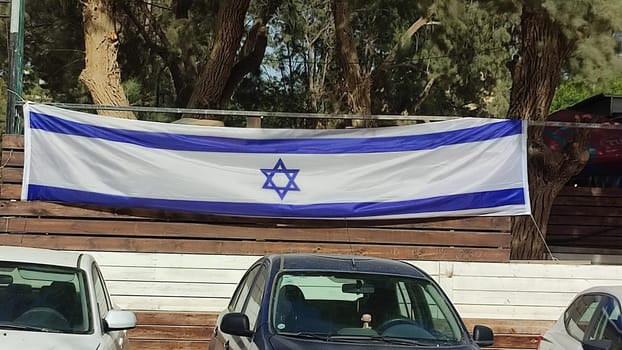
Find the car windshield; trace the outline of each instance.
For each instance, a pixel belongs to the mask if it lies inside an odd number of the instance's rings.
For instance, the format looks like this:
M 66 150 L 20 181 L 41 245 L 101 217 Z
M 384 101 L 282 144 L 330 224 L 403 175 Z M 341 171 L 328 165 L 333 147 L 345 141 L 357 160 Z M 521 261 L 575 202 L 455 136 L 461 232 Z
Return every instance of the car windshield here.
M 88 316 L 89 312 L 85 287 L 84 274 L 75 268 L 8 262 L 0 262 L 0 329 L 15 329 L 32 331 L 70 333 L 85 333 L 90 331 L 91 327 Z
M 292 336 L 301 336 L 328 339 L 335 341 L 393 341 L 397 344 L 409 343 L 426 345 L 433 344 L 457 344 L 464 341 L 462 327 L 451 307 L 436 285 L 424 279 L 374 274 L 286 272 L 280 275 L 276 282 L 274 297 L 272 301 L 272 324 L 277 333 Z

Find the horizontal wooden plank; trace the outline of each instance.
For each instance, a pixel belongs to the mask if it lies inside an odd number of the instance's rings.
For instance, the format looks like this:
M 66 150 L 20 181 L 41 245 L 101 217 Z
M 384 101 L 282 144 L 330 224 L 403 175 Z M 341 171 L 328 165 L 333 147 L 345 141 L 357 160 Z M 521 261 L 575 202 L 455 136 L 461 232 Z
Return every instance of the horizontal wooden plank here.
M 411 229 L 422 228 L 447 229 L 456 230 L 485 231 L 505 232 L 509 233 L 511 229 L 511 217 L 463 217 L 461 218 L 441 218 L 419 219 L 385 220 L 363 220 L 349 221 L 347 226 L 354 227 L 360 227 L 381 226 L 389 228 L 407 228 Z
M 574 293 L 594 285 L 607 285 L 620 280 L 618 276 L 612 276 L 606 279 L 592 278 L 588 280 L 571 278 L 559 278 L 548 280 L 544 279 L 538 280 L 534 284 L 534 278 L 528 277 L 512 277 L 508 276 L 502 277 L 486 277 L 453 275 L 453 288 L 456 290 L 468 290 L 482 292 L 486 291 L 509 292 L 519 291 L 523 292 L 546 293 Z
M 114 294 L 114 291 L 110 291 L 112 300 L 119 308 L 140 311 L 154 311 L 177 312 L 220 312 L 226 308 L 230 300 L 230 297 L 224 298 L 194 297 L 188 297 L 182 298 L 176 297 L 152 296 L 131 296 Z
M 129 220 L 135 219 L 140 220 L 153 220 L 153 218 L 141 216 L 135 216 L 117 213 L 114 209 L 106 208 L 108 210 L 103 210 L 100 208 L 89 206 L 83 206 L 48 202 L 34 201 L 0 201 L 0 215 L 5 216 L 44 217 L 66 218 L 92 218 L 120 220 L 118 219 Z M 165 221 L 170 220 L 166 217 L 161 217 L 160 220 Z
M 231 281 L 230 283 L 207 283 L 185 282 L 168 282 L 164 283 L 160 282 L 128 281 L 129 280 L 119 281 L 112 280 L 107 283 L 111 294 L 118 294 L 149 297 L 150 296 L 175 297 L 182 298 L 191 297 L 195 297 L 199 298 L 203 297 L 218 298 L 230 298 L 234 291 L 237 284 L 238 280 Z
M 573 291 L 563 292 L 535 292 L 531 291 L 527 292 L 521 291 L 491 291 L 479 290 L 453 290 L 452 300 L 456 303 L 478 305 L 505 305 L 509 304 L 514 305 L 545 306 L 566 307 L 577 293 Z M 487 286 L 482 286 L 482 290 Z
M 595 196 L 597 197 L 583 196 L 562 196 L 556 198 L 554 202 L 553 211 L 558 206 L 564 205 L 565 206 L 572 206 L 576 205 L 587 206 L 603 207 L 605 208 L 613 206 L 614 207 L 618 207 L 622 206 L 622 197 L 617 196 L 607 197 Z
M 145 311 L 136 311 L 135 314 L 137 318 L 137 323 L 140 325 L 177 325 L 200 326 L 215 326 L 218 313 L 185 312 L 167 312 Z
M 0 232 L 19 233 L 34 233 L 100 236 L 151 237 L 219 239 L 236 240 L 250 240 L 292 242 L 326 242 L 349 243 L 375 243 L 382 236 L 382 244 L 431 245 L 437 246 L 510 248 L 510 234 L 500 233 L 431 231 L 413 230 L 349 228 L 292 228 L 286 227 L 274 228 L 260 227 L 262 228 L 191 223 L 146 222 L 138 221 L 83 220 L 4 217 L 0 226 Z
M 584 280 L 595 279 L 617 281 L 622 282 L 622 266 L 610 266 L 583 264 L 581 265 L 571 262 L 557 261 L 553 262 L 545 261 L 536 265 L 532 262 L 513 261 L 511 264 L 503 263 L 472 263 L 468 262 L 458 263 L 453 263 L 452 276 L 484 278 L 488 277 L 493 278 L 530 278 L 538 281 L 557 280 L 572 280 L 570 279 Z M 560 292 L 568 292 L 561 288 Z
M 273 253 L 284 253 L 288 252 L 350 254 L 408 260 L 486 261 L 493 262 L 509 261 L 509 250 L 505 249 L 483 248 L 466 248 L 419 246 L 401 246 L 393 245 L 345 243 L 344 244 L 292 242 L 285 243 L 258 241 L 202 240 L 193 239 L 135 238 L 107 237 L 67 236 L 16 234 L 0 234 L 0 244 L 17 245 L 57 249 L 74 250 L 115 251 L 138 252 L 228 254 L 251 255 L 263 255 Z
M 601 197 L 622 197 L 622 189 L 618 188 L 614 188 L 608 187 L 609 188 L 591 187 L 581 187 L 565 186 L 560 192 L 558 196 L 560 197 L 573 196 Z
M 494 348 L 513 349 L 536 349 L 538 343 L 539 335 L 519 335 L 495 334 L 493 346 Z
M 201 268 L 206 269 L 217 270 L 225 273 L 232 270 L 238 271 L 241 270 L 245 271 L 261 256 L 245 255 L 220 255 L 205 253 L 194 254 L 170 253 L 121 252 L 89 251 L 98 261 L 101 267 L 121 267 L 119 268 L 129 267 L 168 268 L 191 269 Z
M 579 235 L 571 237 L 569 236 L 561 237 L 549 235 L 547 238 L 547 242 L 552 245 L 558 246 L 570 246 L 570 247 L 579 245 L 584 248 L 613 249 L 618 249 L 618 254 L 622 253 L 622 242 L 620 242 L 620 235 L 614 235 L 594 237 L 584 236 Z
M 552 207 L 551 215 L 552 217 L 559 216 L 569 216 L 573 215 L 582 216 L 602 216 L 604 217 L 613 216 L 617 217 L 622 216 L 622 207 L 608 206 L 604 207 L 581 205 L 556 205 Z
M 4 184 L 0 186 L 0 199 L 7 200 L 19 200 L 21 196 L 21 192 L 22 186 L 17 184 Z
M 491 318 L 514 319 L 557 320 L 566 308 L 564 307 L 537 307 L 533 306 L 525 307 L 518 307 L 515 305 L 463 305 L 455 303 L 455 305 L 462 317 L 467 318 Z
M 607 224 L 599 225 L 584 226 L 580 225 L 553 224 L 548 227 L 547 234 L 562 235 L 606 235 L 610 234 L 614 235 L 618 235 L 621 230 L 622 226 L 612 225 L 605 225 Z
M 208 349 L 209 341 L 182 341 L 150 340 L 134 339 L 130 337 L 129 340 L 129 348 L 133 350 L 204 350 Z
M 21 184 L 23 179 L 23 168 L 2 167 L 1 178 L 3 184 L 12 183 Z
M 463 320 L 471 332 L 475 325 L 484 325 L 492 328 L 495 334 L 524 334 L 535 335 L 542 334 L 554 325 L 555 321 L 551 320 L 518 320 L 496 319 L 479 319 L 468 318 Z
M 139 325 L 134 329 L 130 330 L 129 335 L 132 339 L 147 339 L 170 340 L 182 340 L 207 341 L 210 339 L 213 332 L 213 327 L 197 326 L 179 326 L 149 325 Z
M 92 206 L 63 204 L 35 201 L 31 202 L 11 201 L 0 201 L 0 214 L 5 216 L 70 217 L 110 219 L 137 219 L 160 221 L 204 222 L 216 224 L 224 224 L 249 225 L 267 227 L 312 227 L 316 228 L 329 227 L 344 227 L 344 221 L 324 220 L 266 219 L 219 216 L 132 208 L 112 208 Z M 501 232 L 510 232 L 511 217 L 466 217 L 459 218 L 412 219 L 406 220 L 352 220 L 347 222 L 348 227 L 353 228 L 373 227 L 411 229 L 428 229 L 462 231 Z M 21 186 L 13 184 L 5 184 L 0 188 L 7 198 L 18 199 L 21 193 Z
M 622 217 L 614 215 L 589 216 L 567 215 L 551 215 L 549 222 L 550 225 L 563 225 L 584 227 L 587 226 L 609 226 L 622 227 Z
M 24 161 L 24 153 L 23 151 L 15 150 L 3 150 L 2 153 L 2 163 L 4 166 L 15 167 L 23 167 Z
M 149 282 L 168 283 L 186 283 L 190 282 L 197 283 L 207 283 L 216 284 L 229 283 L 233 280 L 238 281 L 246 270 L 231 270 L 219 269 L 197 268 L 161 267 L 156 268 L 152 267 L 112 266 L 101 266 L 103 274 L 106 280 L 115 281 Z
M 24 139 L 23 135 L 13 134 L 3 134 L 2 137 L 2 149 L 15 148 L 20 149 L 24 149 Z

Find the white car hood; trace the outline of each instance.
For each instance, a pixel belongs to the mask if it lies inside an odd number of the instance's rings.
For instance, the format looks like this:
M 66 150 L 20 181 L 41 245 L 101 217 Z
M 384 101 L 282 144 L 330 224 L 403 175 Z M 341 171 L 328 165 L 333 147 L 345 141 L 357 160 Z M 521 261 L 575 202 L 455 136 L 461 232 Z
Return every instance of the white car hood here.
M 7 350 L 71 350 L 75 349 L 92 350 L 96 350 L 99 344 L 92 335 L 86 334 L 68 334 L 12 330 L 0 328 L 0 349 Z

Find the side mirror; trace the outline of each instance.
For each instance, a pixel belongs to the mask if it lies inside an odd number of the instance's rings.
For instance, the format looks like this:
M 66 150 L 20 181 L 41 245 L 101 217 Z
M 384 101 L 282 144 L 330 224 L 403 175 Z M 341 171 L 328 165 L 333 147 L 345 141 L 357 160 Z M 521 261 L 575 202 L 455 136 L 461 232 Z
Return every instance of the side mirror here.
M 477 345 L 481 347 L 485 347 L 493 345 L 494 341 L 494 335 L 492 329 L 486 326 L 480 325 L 475 325 L 473 331 L 473 338 Z
M 136 327 L 137 322 L 136 317 L 134 313 L 130 311 L 116 310 L 110 310 L 104 319 L 105 329 L 106 332 L 111 331 L 115 331 L 126 330 L 131 329 Z
M 242 313 L 235 312 L 231 313 L 224 314 L 221 320 L 219 328 L 222 332 L 233 335 L 248 337 L 253 337 L 254 332 L 250 330 L 249 321 L 248 317 Z
M 586 350 L 611 350 L 612 348 L 612 341 L 607 339 L 602 339 L 600 340 L 589 340 L 583 343 L 583 349 Z

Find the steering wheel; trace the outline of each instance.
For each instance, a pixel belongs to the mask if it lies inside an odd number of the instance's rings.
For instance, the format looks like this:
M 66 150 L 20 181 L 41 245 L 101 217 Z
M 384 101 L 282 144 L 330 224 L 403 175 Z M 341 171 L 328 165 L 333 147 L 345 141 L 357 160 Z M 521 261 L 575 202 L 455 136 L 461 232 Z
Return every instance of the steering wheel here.
M 431 333 L 421 326 L 419 325 L 417 321 L 408 319 L 400 318 L 396 318 L 394 319 L 390 319 L 386 321 L 379 325 L 376 329 L 378 333 L 382 335 L 395 336 L 402 336 L 412 338 L 412 337 L 419 338 L 428 338 L 433 339 L 435 338 Z
M 16 318 L 14 322 L 22 323 L 31 326 L 61 330 L 70 330 L 71 328 L 69 322 L 61 312 L 49 307 L 35 307 L 26 311 Z

